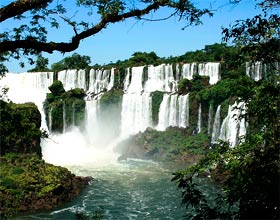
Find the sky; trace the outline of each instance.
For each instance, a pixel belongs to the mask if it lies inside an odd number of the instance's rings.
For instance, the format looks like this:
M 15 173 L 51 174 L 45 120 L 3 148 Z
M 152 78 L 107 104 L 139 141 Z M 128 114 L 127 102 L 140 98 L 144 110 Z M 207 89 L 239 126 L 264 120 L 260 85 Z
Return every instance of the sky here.
M 137 21 L 133 19 L 126 20 L 122 22 L 110 25 L 105 29 L 93 36 L 82 41 L 78 49 L 72 52 L 63 54 L 56 52 L 52 54 L 43 53 L 43 56 L 49 58 L 49 66 L 54 63 L 59 61 L 68 56 L 71 56 L 74 52 L 91 57 L 91 64 L 104 64 L 130 58 L 134 52 L 149 52 L 153 51 L 160 57 L 179 56 L 189 51 L 193 51 L 203 49 L 205 45 L 217 43 L 221 43 L 222 38 L 221 31 L 221 27 L 227 27 L 236 20 L 250 18 L 261 11 L 255 9 L 254 0 L 242 0 L 238 5 L 232 5 L 228 4 L 230 0 L 199 0 L 202 2 L 196 1 L 198 5 L 206 7 L 211 6 L 215 11 L 213 17 L 204 16 L 202 19 L 203 24 L 198 26 L 188 27 L 182 30 L 184 23 L 172 18 L 166 21 L 150 22 Z M 50 32 L 49 39 L 51 40 L 60 41 L 64 39 L 69 40 L 71 35 L 70 31 L 67 27 L 63 27 L 55 31 Z M 34 67 L 27 64 L 24 68 L 19 67 L 19 61 L 11 60 L 5 63 L 10 72 L 24 72 Z M 14 21 L 12 18 L 0 25 L 1 30 L 6 30 L 17 25 L 18 21 Z M 160 11 L 157 17 L 164 17 L 170 12 L 165 9 Z M 12 1 L 10 0 L 1 0 L 0 7 Z M 78 16 L 87 16 L 82 12 L 77 12 Z M 70 1 L 65 1 L 65 4 L 71 4 Z

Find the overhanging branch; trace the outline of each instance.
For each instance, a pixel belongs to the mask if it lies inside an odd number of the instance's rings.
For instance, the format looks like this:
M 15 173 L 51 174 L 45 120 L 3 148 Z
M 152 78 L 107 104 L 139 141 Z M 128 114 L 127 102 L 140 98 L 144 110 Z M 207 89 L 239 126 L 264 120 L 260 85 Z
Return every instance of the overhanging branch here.
M 7 40 L 0 42 L 0 46 L 1 50 L 0 53 L 4 53 L 10 51 L 15 51 L 19 49 L 24 49 L 28 50 L 29 49 L 37 51 L 42 51 L 52 53 L 53 51 L 68 52 L 72 51 L 78 48 L 80 41 L 93 35 L 99 32 L 103 29 L 110 23 L 115 23 L 131 17 L 140 17 L 147 14 L 153 10 L 157 10 L 161 6 L 169 6 L 165 3 L 154 2 L 154 3 L 141 10 L 133 10 L 129 12 L 118 15 L 119 14 L 109 14 L 102 19 L 98 24 L 91 28 L 73 36 L 69 43 L 61 42 L 45 42 L 39 41 L 34 38 L 30 38 L 25 40 L 17 40 L 13 41 Z
M 0 9 L 0 22 L 2 22 L 9 18 L 11 18 L 22 14 L 27 11 L 34 9 L 36 9 L 46 7 L 46 5 L 52 2 L 54 0 L 17 0 Z

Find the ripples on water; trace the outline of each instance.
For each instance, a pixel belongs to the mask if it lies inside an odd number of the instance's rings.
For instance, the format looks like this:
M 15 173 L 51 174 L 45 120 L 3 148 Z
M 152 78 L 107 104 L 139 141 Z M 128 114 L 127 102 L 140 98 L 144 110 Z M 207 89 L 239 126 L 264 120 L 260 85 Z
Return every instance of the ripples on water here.
M 53 219 L 66 220 L 75 219 L 75 213 L 80 212 L 87 214 L 94 214 L 96 210 L 104 210 L 104 219 L 122 220 L 131 219 L 139 220 L 152 219 L 172 219 L 176 220 L 183 219 L 185 209 L 181 204 L 181 195 L 175 183 L 171 181 L 173 170 L 166 168 L 162 164 L 150 161 L 136 160 L 129 160 L 100 167 L 85 166 L 81 167 L 77 166 L 67 167 L 77 175 L 87 176 L 91 176 L 96 179 L 87 187 L 83 194 L 70 203 L 64 204 L 64 206 L 52 211 L 27 215 L 16 218 L 16 220 L 37 219 Z

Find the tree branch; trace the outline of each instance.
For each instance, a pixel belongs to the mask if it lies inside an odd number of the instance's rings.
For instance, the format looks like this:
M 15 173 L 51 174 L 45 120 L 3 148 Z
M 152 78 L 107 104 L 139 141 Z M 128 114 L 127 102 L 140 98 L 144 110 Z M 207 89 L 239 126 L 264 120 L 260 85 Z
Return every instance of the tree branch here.
M 46 7 L 47 4 L 52 2 L 54 0 L 18 0 L 16 1 L 11 3 L 4 7 L 0 9 L 0 22 L 2 22 L 9 18 L 11 18 L 22 14 L 27 11 L 34 9 L 36 9 Z
M 169 6 L 165 3 L 161 3 L 157 1 L 152 4 L 141 10 L 139 9 L 118 15 L 119 14 L 109 14 L 104 17 L 99 23 L 91 28 L 73 36 L 69 43 L 61 42 L 45 42 L 39 41 L 34 38 L 31 38 L 23 40 L 17 40 L 13 41 L 7 40 L 0 42 L 1 54 L 10 51 L 15 51 L 19 49 L 31 50 L 49 52 L 47 53 L 52 53 L 53 51 L 68 52 L 72 51 L 78 48 L 80 41 L 93 35 L 99 32 L 103 29 L 110 23 L 115 23 L 131 17 L 140 17 L 147 14 L 153 10 L 157 10 L 161 6 Z

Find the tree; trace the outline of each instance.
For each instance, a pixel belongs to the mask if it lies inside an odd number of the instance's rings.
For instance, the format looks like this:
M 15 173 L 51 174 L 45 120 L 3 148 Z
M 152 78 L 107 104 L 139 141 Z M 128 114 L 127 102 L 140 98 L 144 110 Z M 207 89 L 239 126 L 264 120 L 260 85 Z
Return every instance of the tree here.
M 49 70 L 47 66 L 49 62 L 48 58 L 44 58 L 41 54 L 39 54 L 35 63 L 36 63 L 36 64 L 35 68 L 32 69 L 27 72 L 32 72 L 47 71 Z
M 84 56 L 77 54 L 79 53 L 74 53 L 72 56 L 68 57 L 66 57 L 62 60 L 56 63 L 52 64 L 51 69 L 56 72 L 67 69 L 84 69 L 88 67 L 91 62 L 91 60 L 89 56 Z
M 280 44 L 279 13 L 273 14 L 267 12 L 279 8 L 280 4 L 279 0 L 267 0 L 258 2 L 257 6 L 262 8 L 264 15 L 257 15 L 250 19 L 243 21 L 238 21 L 231 27 L 223 29 L 224 37 L 226 41 L 232 40 L 237 46 L 241 47 L 242 54 L 248 60 L 265 62 L 269 68 L 270 77 L 262 79 L 252 87 L 250 83 L 246 85 L 238 85 L 237 89 L 240 101 L 246 103 L 246 113 L 240 116 L 248 121 L 249 127 L 246 136 L 245 141 L 234 148 L 230 148 L 226 143 L 221 144 L 211 151 L 196 165 L 184 171 L 176 173 L 173 180 L 177 181 L 179 187 L 183 192 L 183 202 L 188 206 L 193 207 L 195 211 L 189 215 L 189 219 L 230 219 L 234 218 L 245 219 L 279 219 L 280 213 L 279 207 L 280 201 L 279 181 L 280 179 L 280 114 L 279 109 L 280 101 L 279 68 L 273 68 L 276 61 L 279 62 Z M 194 180 L 194 176 L 209 168 L 214 169 L 215 172 L 224 173 L 225 182 L 223 186 L 224 194 L 217 196 L 216 200 L 218 203 L 214 207 L 209 205 L 203 194 Z M 238 205 L 239 209 L 237 213 L 230 209 L 234 203 Z M 219 206 L 225 202 L 227 209 L 222 210 Z
M 168 8 L 172 9 L 169 16 L 160 20 L 166 19 L 177 16 L 180 20 L 184 20 L 187 25 L 196 25 L 201 23 L 200 17 L 206 14 L 212 15 L 209 9 L 198 9 L 192 1 L 186 0 L 174 1 L 176 0 L 145 0 L 133 1 L 127 4 L 127 1 L 115 0 L 103 1 L 105 0 L 74 0 L 72 4 L 76 3 L 77 10 L 80 9 L 87 10 L 88 20 L 81 20 L 76 15 L 78 11 L 73 14 L 73 9 L 67 9 L 63 2 L 50 0 L 16 0 L 4 6 L 0 9 L 0 23 L 4 23 L 9 19 L 15 19 L 19 20 L 19 26 L 11 28 L 11 31 L 5 31 L 0 34 L 0 47 L 1 49 L 0 60 L 4 61 L 11 58 L 19 59 L 21 55 L 28 56 L 37 55 L 42 52 L 52 53 L 58 51 L 63 53 L 72 51 L 78 48 L 82 40 L 94 35 L 98 33 L 109 25 L 130 18 L 134 18 L 140 20 L 147 20 L 144 16 L 155 12 L 162 8 Z M 65 42 L 58 42 L 48 41 L 48 32 L 57 30 L 61 25 L 66 25 L 72 29 L 72 36 L 69 36 L 70 40 L 66 38 Z M 4 65 L 0 65 L 1 73 L 6 70 Z M 29 62 L 33 62 L 32 58 L 29 57 Z

